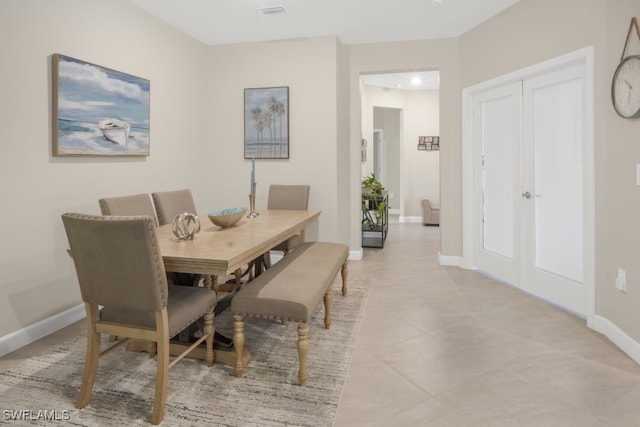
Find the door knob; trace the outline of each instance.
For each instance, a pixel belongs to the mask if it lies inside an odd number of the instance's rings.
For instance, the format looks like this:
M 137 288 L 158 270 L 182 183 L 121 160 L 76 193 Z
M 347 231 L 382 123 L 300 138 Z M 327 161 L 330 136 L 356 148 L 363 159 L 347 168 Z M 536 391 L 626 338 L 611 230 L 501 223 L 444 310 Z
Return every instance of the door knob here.
M 525 192 L 521 195 L 527 199 L 530 199 L 531 197 L 531 193 L 528 191 Z

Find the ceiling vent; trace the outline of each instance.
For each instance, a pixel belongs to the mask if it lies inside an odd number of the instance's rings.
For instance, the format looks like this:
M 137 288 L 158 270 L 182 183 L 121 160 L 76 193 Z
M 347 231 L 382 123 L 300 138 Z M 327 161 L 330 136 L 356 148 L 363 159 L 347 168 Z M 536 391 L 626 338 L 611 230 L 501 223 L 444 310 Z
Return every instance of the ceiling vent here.
M 273 7 L 267 7 L 259 9 L 258 10 L 264 15 L 268 15 L 283 14 L 287 13 L 283 6 L 275 6 Z

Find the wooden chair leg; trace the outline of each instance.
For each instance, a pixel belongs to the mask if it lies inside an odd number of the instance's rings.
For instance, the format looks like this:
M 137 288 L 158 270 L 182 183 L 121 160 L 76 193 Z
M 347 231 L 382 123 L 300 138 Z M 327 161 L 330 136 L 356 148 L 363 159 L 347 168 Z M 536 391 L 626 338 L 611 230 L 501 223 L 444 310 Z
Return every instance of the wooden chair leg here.
M 239 314 L 233 314 L 234 324 L 234 333 L 233 337 L 234 345 L 234 349 L 236 353 L 236 360 L 235 367 L 236 377 L 241 378 L 243 375 L 244 366 L 243 357 L 245 340 L 244 325 L 244 319 L 243 315 Z
M 147 351 L 149 358 L 154 358 L 156 354 L 157 350 L 157 346 L 155 342 L 149 341 L 146 346 L 147 347 Z
M 332 291 L 332 287 L 331 285 L 325 294 L 324 298 L 325 314 L 324 322 L 326 330 L 327 329 L 329 329 L 331 324 L 331 309 L 333 300 Z
M 307 323 L 303 322 L 298 324 L 298 336 L 297 347 L 299 358 L 299 374 L 298 372 L 299 384 L 300 386 L 304 386 L 306 382 L 307 378 L 307 367 L 306 363 L 308 351 L 308 338 L 309 328 Z
M 342 295 L 345 296 L 347 295 L 347 282 L 348 270 L 347 261 L 345 261 L 341 268 L 342 288 Z
M 85 407 L 92 397 L 92 391 L 95 381 L 98 363 L 100 355 L 100 344 L 101 334 L 95 331 L 95 322 L 99 317 L 98 307 L 85 303 L 85 307 L 87 315 L 86 319 L 87 337 L 87 343 L 86 356 L 82 383 L 76 406 L 79 409 Z
M 163 419 L 168 382 L 168 375 L 170 351 L 170 345 L 167 332 L 168 322 L 166 308 L 156 315 L 157 333 L 157 369 L 156 384 L 152 417 L 151 423 L 155 425 L 160 423 Z

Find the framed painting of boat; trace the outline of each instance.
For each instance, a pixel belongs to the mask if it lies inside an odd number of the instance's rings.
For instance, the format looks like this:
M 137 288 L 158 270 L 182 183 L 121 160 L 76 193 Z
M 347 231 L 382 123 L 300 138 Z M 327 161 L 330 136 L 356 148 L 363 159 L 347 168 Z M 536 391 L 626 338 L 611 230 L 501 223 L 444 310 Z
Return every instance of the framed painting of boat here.
M 244 90 L 244 159 L 289 159 L 289 87 L 271 87 L 269 88 L 250 88 Z
M 59 54 L 53 54 L 52 59 L 52 101 L 53 127 L 52 138 L 53 156 L 148 156 L 150 145 L 149 131 L 150 119 L 150 81 L 144 79 Z

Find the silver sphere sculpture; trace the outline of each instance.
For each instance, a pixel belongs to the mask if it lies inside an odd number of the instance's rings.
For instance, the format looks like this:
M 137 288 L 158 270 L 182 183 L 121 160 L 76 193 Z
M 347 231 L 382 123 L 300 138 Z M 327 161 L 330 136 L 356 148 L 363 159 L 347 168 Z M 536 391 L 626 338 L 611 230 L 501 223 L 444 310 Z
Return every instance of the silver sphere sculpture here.
M 173 232 L 175 236 L 179 239 L 184 240 L 192 240 L 194 237 L 200 230 L 200 222 L 197 215 L 194 213 L 184 212 L 175 216 L 173 220 Z

